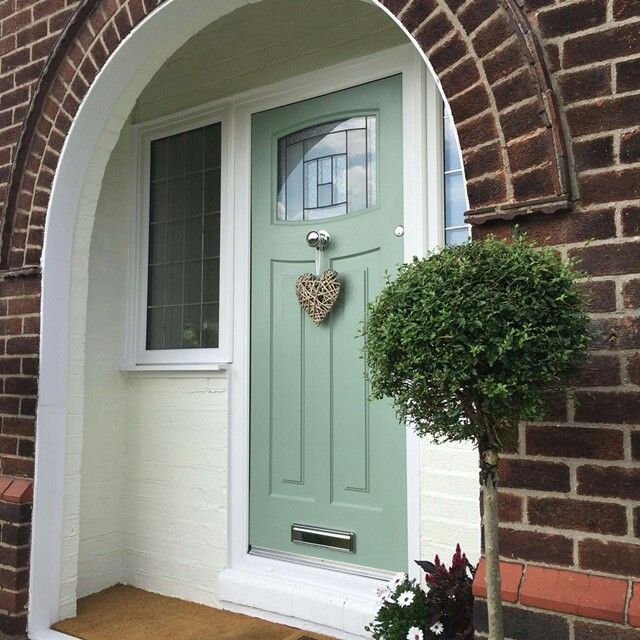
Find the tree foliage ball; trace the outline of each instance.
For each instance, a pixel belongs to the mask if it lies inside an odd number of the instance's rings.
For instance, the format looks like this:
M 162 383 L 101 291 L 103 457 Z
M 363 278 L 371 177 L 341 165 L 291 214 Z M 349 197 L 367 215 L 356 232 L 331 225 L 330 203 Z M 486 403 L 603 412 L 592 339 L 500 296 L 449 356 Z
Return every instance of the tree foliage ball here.
M 400 267 L 397 279 L 389 281 L 379 297 L 370 305 L 364 352 L 368 363 L 372 394 L 374 398 L 391 397 L 401 420 L 409 421 L 419 435 L 431 435 L 436 441 L 474 439 L 478 444 L 500 449 L 522 420 L 542 419 L 545 391 L 566 386 L 574 369 L 579 366 L 589 340 L 588 323 L 582 296 L 574 282 L 578 274 L 573 263 L 566 264 L 549 248 L 538 249 L 522 235 L 509 242 L 492 238 L 445 249 Z

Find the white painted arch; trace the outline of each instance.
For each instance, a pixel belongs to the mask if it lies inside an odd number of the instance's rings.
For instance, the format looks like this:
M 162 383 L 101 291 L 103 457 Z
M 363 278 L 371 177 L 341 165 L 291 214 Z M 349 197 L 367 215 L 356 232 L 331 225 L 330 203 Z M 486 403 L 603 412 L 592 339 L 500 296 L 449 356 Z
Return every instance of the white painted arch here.
M 29 633 L 32 638 L 65 637 L 48 629 L 58 616 L 63 548 L 65 471 L 65 460 L 69 448 L 74 446 L 67 436 L 69 394 L 70 312 L 71 261 L 76 224 L 86 224 L 89 238 L 93 219 L 78 220 L 78 211 L 95 211 L 106 165 L 123 125 L 139 94 L 168 57 L 204 26 L 234 10 L 260 0 L 191 0 L 188 10 L 177 0 L 166 0 L 163 4 L 135 28 L 112 55 L 98 75 L 76 115 L 61 155 L 53 186 L 47 218 L 42 265 L 42 332 L 40 354 L 40 385 L 36 442 L 35 495 L 33 520 L 29 613 Z M 379 7 L 397 21 L 377 0 L 363 0 Z M 413 526 L 419 527 L 418 515 L 414 514 Z M 439 206 L 440 202 L 430 201 L 427 206 Z M 437 494 L 438 486 L 429 489 Z

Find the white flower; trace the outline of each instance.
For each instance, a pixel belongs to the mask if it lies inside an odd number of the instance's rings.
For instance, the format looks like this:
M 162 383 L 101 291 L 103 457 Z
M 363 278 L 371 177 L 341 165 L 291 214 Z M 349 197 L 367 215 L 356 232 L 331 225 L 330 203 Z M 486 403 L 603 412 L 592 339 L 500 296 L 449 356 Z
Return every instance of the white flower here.
M 400 607 L 406 607 L 413 603 L 415 598 L 415 594 L 411 591 L 405 591 L 398 596 L 398 603 Z
M 407 636 L 407 640 L 424 640 L 424 636 L 423 632 L 420 628 L 416 627 L 411 627 L 408 632 Z
M 436 635 L 438 636 L 442 634 L 444 630 L 444 625 L 440 622 L 436 622 L 435 624 L 430 627 L 430 631 Z
M 397 573 L 390 581 L 388 584 L 388 588 L 395 591 L 397 588 L 407 580 L 407 573 Z
M 393 592 L 391 592 L 388 586 L 381 586 L 376 589 L 376 593 L 378 601 L 381 605 L 385 603 L 393 602 Z

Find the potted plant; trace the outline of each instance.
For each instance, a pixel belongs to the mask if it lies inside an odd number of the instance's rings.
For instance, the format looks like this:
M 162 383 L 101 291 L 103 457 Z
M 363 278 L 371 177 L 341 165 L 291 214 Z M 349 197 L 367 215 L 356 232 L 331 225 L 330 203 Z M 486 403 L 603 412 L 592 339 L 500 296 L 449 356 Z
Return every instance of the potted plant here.
M 413 428 L 419 436 L 430 436 L 436 442 L 473 440 L 479 451 L 482 490 L 490 640 L 504 639 L 499 562 L 497 494 L 499 456 L 507 443 L 517 437 L 519 422 L 543 419 L 546 391 L 568 387 L 571 373 L 580 365 L 589 341 L 588 320 L 575 279 L 579 275 L 573 263 L 564 263 L 551 248 L 537 248 L 522 234 L 509 243 L 490 237 L 485 240 L 452 247 L 400 267 L 397 278 L 387 286 L 373 304 L 364 330 L 365 340 L 364 354 L 367 359 L 373 398 L 391 397 L 400 419 Z

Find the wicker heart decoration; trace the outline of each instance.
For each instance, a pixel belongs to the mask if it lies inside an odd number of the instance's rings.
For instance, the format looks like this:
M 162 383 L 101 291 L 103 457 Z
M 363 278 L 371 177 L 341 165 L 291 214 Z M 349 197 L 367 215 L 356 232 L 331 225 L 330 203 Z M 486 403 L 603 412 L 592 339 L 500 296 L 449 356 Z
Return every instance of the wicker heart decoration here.
M 326 318 L 338 300 L 341 288 L 341 285 L 338 274 L 332 270 L 326 270 L 319 277 L 309 273 L 301 275 L 298 279 L 296 286 L 296 294 L 301 307 L 311 319 L 318 327 Z

